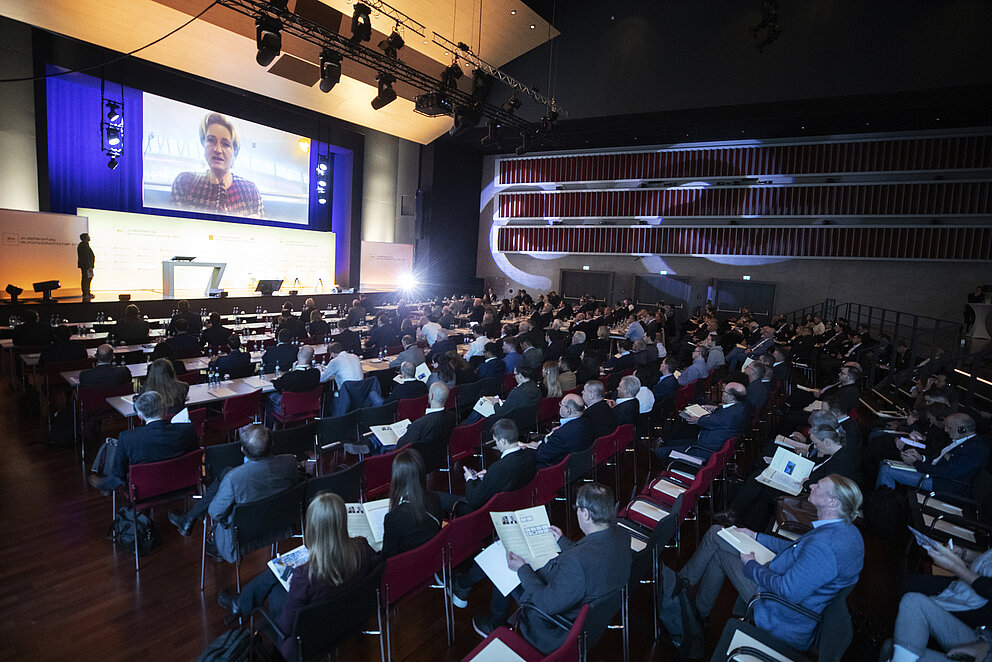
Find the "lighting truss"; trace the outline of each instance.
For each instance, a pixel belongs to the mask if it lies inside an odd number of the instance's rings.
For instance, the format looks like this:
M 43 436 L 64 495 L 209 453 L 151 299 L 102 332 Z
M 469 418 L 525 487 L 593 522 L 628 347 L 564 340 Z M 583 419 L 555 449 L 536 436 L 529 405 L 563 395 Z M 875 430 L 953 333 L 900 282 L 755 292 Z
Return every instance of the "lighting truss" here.
M 385 72 L 393 75 L 397 82 L 405 83 L 424 92 L 431 92 L 442 89 L 442 81 L 382 52 L 359 43 L 354 43 L 346 36 L 330 30 L 296 14 L 276 8 L 267 0 L 218 0 L 219 4 L 253 19 L 263 16 L 274 17 L 281 21 L 283 31 L 322 48 L 338 52 L 345 58 L 362 64 L 378 72 Z M 446 88 L 445 93 L 455 106 L 470 106 L 478 104 L 483 117 L 494 120 L 502 126 L 514 128 L 521 131 L 535 132 L 541 127 L 506 111 L 500 106 L 487 102 L 480 102 L 469 93 L 455 88 Z M 420 35 L 417 28 L 426 32 L 425 27 L 379 0 L 365 3 Z M 513 81 L 519 90 L 532 96 L 537 93 L 489 65 L 494 74 L 481 67 L 485 71 L 503 81 Z M 558 140 L 552 136 L 545 134 L 540 139 L 547 144 L 558 145 Z M 555 111 L 554 101 L 538 95 Z M 474 63 L 479 58 L 471 59 L 466 54 L 460 56 Z M 436 43 L 440 37 L 434 33 Z

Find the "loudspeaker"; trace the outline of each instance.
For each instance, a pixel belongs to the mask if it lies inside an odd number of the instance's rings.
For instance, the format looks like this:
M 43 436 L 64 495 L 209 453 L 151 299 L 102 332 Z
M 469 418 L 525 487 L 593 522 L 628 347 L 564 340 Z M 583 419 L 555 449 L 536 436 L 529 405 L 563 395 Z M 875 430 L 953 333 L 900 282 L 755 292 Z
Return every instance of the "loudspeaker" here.
M 120 294 L 118 295 L 119 301 L 123 302 L 130 301 L 131 299 L 131 295 L 129 294 Z

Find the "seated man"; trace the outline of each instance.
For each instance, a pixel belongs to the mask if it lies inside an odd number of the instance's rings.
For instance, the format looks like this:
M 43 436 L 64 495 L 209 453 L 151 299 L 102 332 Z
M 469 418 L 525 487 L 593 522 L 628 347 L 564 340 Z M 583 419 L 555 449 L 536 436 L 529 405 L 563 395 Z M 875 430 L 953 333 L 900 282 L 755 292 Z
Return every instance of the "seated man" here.
M 190 306 L 188 301 L 184 299 L 177 302 L 177 312 L 171 319 L 166 333 L 173 334 L 178 332 L 175 325 L 179 319 L 185 319 L 187 322 L 187 332 L 198 337 L 201 331 L 202 325 L 201 316 L 190 311 Z
M 583 417 L 584 405 L 581 396 L 574 394 L 568 394 L 563 397 L 559 405 L 560 424 L 551 431 L 543 440 L 525 445 L 537 449 L 537 459 L 539 468 L 555 465 L 573 452 L 585 450 L 590 447 L 595 439 L 591 424 Z
M 863 565 L 864 545 L 861 535 L 853 523 L 862 501 L 861 492 L 852 480 L 832 474 L 812 485 L 809 500 L 816 507 L 817 517 L 813 529 L 795 542 L 745 529 L 738 529 L 777 554 L 766 566 L 757 562 L 753 553 L 743 555 L 718 535 L 721 526 L 711 527 L 690 560 L 678 574 L 693 585 L 698 585 L 696 607 L 701 619 L 708 617 L 721 591 L 725 578 L 730 580 L 743 600 L 748 601 L 758 593 L 774 593 L 785 600 L 820 614 L 831 600 L 844 588 L 856 583 Z M 756 625 L 793 648 L 804 651 L 811 645 L 816 622 L 768 599 L 759 602 L 754 611 Z
M 195 357 L 201 355 L 201 345 L 198 339 L 188 332 L 188 323 L 184 318 L 180 318 L 175 321 L 176 334 L 165 341 L 171 348 L 175 357 L 180 359 Z
M 617 426 L 628 424 L 635 424 L 640 410 L 640 404 L 637 397 L 641 387 L 640 382 L 636 376 L 629 375 L 622 378 L 617 388 L 617 398 L 612 411 Z
M 451 351 L 457 351 L 457 344 L 448 338 L 448 332 L 444 329 L 438 329 L 435 342 L 431 346 L 430 350 L 427 356 L 428 362 L 436 358 Z
M 680 373 L 677 379 L 680 386 L 685 386 L 694 383 L 699 380 L 704 379 L 709 375 L 709 369 L 707 365 L 708 349 L 702 345 L 697 345 L 693 348 L 692 355 L 692 363 Z
M 184 537 L 190 535 L 197 520 L 207 513 L 215 520 L 214 536 L 207 541 L 207 554 L 216 560 L 236 561 L 233 532 L 229 527 L 228 519 L 235 505 L 253 502 L 276 494 L 300 482 L 303 478 L 295 456 L 290 454 L 272 455 L 272 431 L 260 424 L 250 424 L 240 430 L 242 450 L 247 461 L 234 467 L 225 468 L 211 483 L 202 499 L 196 500 L 192 508 L 184 515 L 173 510 L 168 513 L 169 519 Z
M 222 325 L 222 319 L 219 313 L 215 312 L 211 312 L 208 318 L 209 326 L 203 330 L 200 338 L 201 344 L 208 348 L 224 346 L 234 331 Z
M 505 401 L 494 403 L 494 413 L 489 424 L 484 424 L 484 430 L 496 420 L 502 418 L 512 418 L 519 427 L 528 422 L 521 419 L 530 412 L 536 417 L 536 410 L 541 398 L 540 388 L 534 380 L 534 371 L 527 365 L 520 363 L 516 367 L 513 373 L 517 384 L 507 395 Z M 473 423 L 484 417 L 478 412 L 473 410 L 464 422 L 468 424 Z
M 673 432 L 673 441 L 666 441 L 654 451 L 661 460 L 667 458 L 672 450 L 686 451 L 689 447 L 701 447 L 701 449 L 694 448 L 687 452 L 707 458 L 710 453 L 718 451 L 727 440 L 739 434 L 750 419 L 750 413 L 744 401 L 747 393 L 746 388 L 738 382 L 730 382 L 724 388 L 722 394 L 722 405 L 713 409 L 707 416 L 695 417 L 684 413 L 680 414 L 688 425 L 680 425 L 677 432 Z M 679 434 L 698 429 L 698 435 L 694 438 L 680 438 Z
M 126 384 L 131 381 L 132 377 L 130 370 L 126 367 L 112 365 L 115 357 L 113 347 L 108 344 L 102 344 L 97 349 L 95 355 L 96 364 L 93 368 L 81 371 L 79 378 L 79 386 L 83 388 L 92 387 L 107 387 Z
M 362 354 L 361 338 L 358 332 L 354 331 L 350 328 L 347 320 L 339 320 L 338 325 L 339 333 L 333 337 L 336 343 L 341 344 L 344 350 L 357 356 Z
M 912 466 L 913 470 L 896 469 L 884 461 L 880 465 L 875 488 L 885 485 L 893 489 L 896 484 L 908 485 L 927 491 L 935 490 L 965 495 L 970 492 L 970 485 L 976 473 L 988 464 L 989 446 L 985 439 L 977 435 L 975 420 L 966 414 L 955 413 L 945 419 L 944 428 L 951 441 L 937 456 L 929 460 L 915 448 L 907 447 L 901 451 L 902 461 Z
M 290 339 L 302 340 L 307 338 L 308 334 L 304 322 L 293 313 L 293 307 L 291 303 L 287 302 L 283 306 L 282 312 L 278 320 L 277 332 L 279 333 L 283 330 L 288 330 L 290 334 Z
M 232 333 L 227 340 L 229 350 L 228 354 L 215 357 L 207 364 L 210 370 L 216 369 L 222 376 L 228 375 L 232 378 L 250 377 L 254 371 L 250 353 L 241 350 L 241 343 L 238 335 Z
M 464 356 L 467 361 L 471 361 L 472 357 L 483 357 L 485 345 L 490 342 L 485 330 L 480 323 L 473 328 L 473 338 Z
M 117 322 L 110 330 L 108 334 L 108 343 L 130 345 L 148 342 L 149 336 L 149 323 L 141 318 L 140 309 L 134 304 L 129 304 L 125 309 L 125 318 Z
M 778 430 L 779 434 L 787 435 L 804 425 L 807 415 L 804 408 L 818 399 L 822 400 L 828 397 L 834 397 L 845 411 L 849 412 L 859 404 L 859 392 L 858 383 L 861 377 L 861 371 L 857 364 L 841 366 L 837 382 L 809 392 L 797 388 L 786 401 L 787 407 Z
M 770 380 L 771 372 L 771 368 L 760 361 L 754 361 L 744 369 L 744 373 L 748 378 L 746 403 L 747 403 L 752 414 L 761 411 L 765 405 L 771 393 L 772 385 Z
M 399 375 L 403 382 L 393 385 L 388 397 L 385 399 L 385 403 L 394 402 L 400 400 L 420 397 L 428 393 L 428 388 L 424 382 L 422 382 L 415 377 L 415 367 L 411 362 L 408 361 L 401 363 Z
M 652 390 L 656 401 L 673 403 L 679 387 L 677 379 L 673 374 L 675 363 L 674 358 L 668 356 L 661 362 L 659 379 Z
M 311 346 L 305 345 L 299 348 L 295 367 L 272 381 L 275 391 L 268 394 L 268 408 L 282 414 L 282 398 L 284 392 L 303 393 L 312 391 L 320 385 L 320 372 L 311 366 L 314 353 Z
M 54 336 L 52 327 L 47 323 L 40 322 L 38 312 L 32 308 L 27 308 L 23 313 L 23 322 L 13 327 L 12 334 L 12 344 L 16 347 L 38 347 L 50 344 Z
M 492 463 L 484 470 L 477 472 L 466 466 L 462 468 L 465 476 L 465 497 L 448 494 L 439 494 L 445 511 L 457 515 L 470 513 L 485 505 L 492 496 L 499 492 L 509 492 L 520 489 L 529 484 L 536 474 L 536 453 L 533 449 L 524 447 L 518 444 L 518 430 L 516 425 L 511 419 L 501 418 L 493 426 L 492 433 L 496 448 L 500 455 L 499 459 Z
M 160 394 L 154 391 L 147 391 L 134 399 L 134 409 L 139 418 L 146 425 L 122 432 L 117 440 L 107 440 L 109 445 L 103 453 L 102 473 L 95 464 L 94 471 L 88 478 L 90 485 L 105 492 L 111 491 L 127 483 L 130 465 L 161 461 L 178 457 L 197 449 L 199 445 L 193 425 L 189 423 L 170 423 L 166 418 L 166 406 Z
M 43 348 L 40 353 L 38 365 L 43 366 L 49 364 L 70 361 L 80 361 L 88 357 L 85 343 L 81 341 L 71 340 L 72 330 L 66 326 L 58 326 L 53 329 L 54 343 Z
M 624 339 L 619 341 L 618 346 L 620 351 L 618 355 L 610 356 L 607 361 L 605 367 L 610 371 L 619 372 L 634 367 L 637 356 L 633 351 L 633 343 L 628 340 Z
M 539 371 L 544 361 L 544 354 L 542 349 L 536 345 L 533 336 L 529 334 L 520 334 L 518 338 L 522 352 L 520 362 L 521 363 Z
M 477 367 L 476 372 L 479 379 L 498 378 L 502 379 L 506 372 L 506 365 L 502 357 L 502 352 L 499 344 L 495 342 L 487 342 L 484 346 L 483 354 L 484 358 L 483 362 Z
M 435 382 L 429 389 L 429 405 L 424 415 L 412 422 L 397 443 L 395 449 L 411 445 L 420 452 L 427 472 L 435 471 L 446 464 L 446 448 L 456 423 L 454 410 L 444 409 L 449 395 L 449 388 L 443 382 Z
M 334 342 L 327 347 L 328 363 L 323 369 L 319 381 L 325 383 L 333 379 L 338 389 L 342 389 L 345 382 L 352 381 L 361 381 L 364 377 L 361 359 L 357 356 L 346 351 L 340 343 Z
M 748 358 L 757 361 L 769 349 L 774 345 L 775 328 L 767 325 L 760 328 L 760 336 L 752 338 L 752 344 L 745 349 L 735 346 L 726 356 L 726 360 L 728 364 L 728 368 L 731 372 L 736 371 L 743 362 Z
M 362 305 L 359 298 L 352 301 L 352 306 L 349 310 L 346 319 L 348 326 L 361 326 L 365 324 L 366 310 Z
M 579 489 L 576 496 L 576 517 L 584 537 L 576 543 L 566 538 L 558 527 L 552 525 L 551 530 L 558 542 L 560 554 L 540 568 L 534 569 L 519 556 L 507 552 L 507 567 L 519 577 L 520 585 L 506 598 L 497 590 L 493 591 L 490 613 L 474 616 L 473 627 L 483 638 L 506 621 L 511 598 L 520 605 L 518 626 L 520 635 L 545 655 L 560 647 L 569 632 L 549 622 L 546 617 L 560 617 L 572 623 L 582 606 L 620 590 L 629 580 L 631 560 L 629 536 L 620 532 L 615 524 L 616 503 L 610 489 L 598 483 L 587 483 Z M 472 586 L 483 578 L 484 574 L 476 563 L 468 574 L 455 579 L 454 595 L 463 605 Z
M 390 367 L 399 367 L 403 362 L 408 361 L 416 367 L 426 362 L 426 358 L 422 349 L 417 346 L 415 337 L 409 335 L 404 335 L 401 340 L 404 349 L 389 363 Z
M 519 353 L 520 343 L 515 337 L 509 336 L 503 339 L 503 358 L 507 372 L 512 374 L 517 365 L 522 361 L 522 355 Z
M 369 338 L 366 344 L 366 348 L 371 354 L 366 355 L 375 355 L 381 352 L 385 352 L 389 347 L 398 343 L 399 339 L 398 328 L 393 322 L 392 318 L 385 314 L 380 314 L 377 318 L 375 326 L 370 331 Z
M 262 357 L 262 364 L 264 373 L 269 374 L 274 373 L 277 367 L 284 372 L 291 370 L 298 353 L 298 346 L 292 342 L 293 337 L 291 330 L 284 328 L 279 330 L 277 335 L 278 343 L 266 349 Z
M 594 439 L 611 434 L 617 428 L 617 422 L 614 414 L 609 404 L 605 399 L 605 388 L 602 382 L 595 380 L 590 380 L 585 383 L 582 390 L 582 398 L 584 406 L 583 418 L 587 419 L 591 427 Z

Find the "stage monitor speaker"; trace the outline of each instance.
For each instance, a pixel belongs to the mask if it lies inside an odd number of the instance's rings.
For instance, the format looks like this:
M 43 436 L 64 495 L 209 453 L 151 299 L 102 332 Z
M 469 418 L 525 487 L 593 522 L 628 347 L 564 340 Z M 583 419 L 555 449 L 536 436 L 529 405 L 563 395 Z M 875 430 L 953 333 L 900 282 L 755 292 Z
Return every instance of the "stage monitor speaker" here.
M 118 295 L 119 301 L 123 302 L 132 300 L 131 299 L 131 295 L 129 294 L 120 294 Z
M 17 303 L 19 295 L 23 293 L 23 289 L 12 284 L 8 284 L 5 289 L 5 290 L 10 296 L 11 303 Z
M 48 281 L 44 281 L 33 283 L 33 288 L 35 292 L 43 292 L 43 301 L 52 301 L 51 292 L 56 289 L 60 289 L 61 285 L 59 280 L 50 280 Z

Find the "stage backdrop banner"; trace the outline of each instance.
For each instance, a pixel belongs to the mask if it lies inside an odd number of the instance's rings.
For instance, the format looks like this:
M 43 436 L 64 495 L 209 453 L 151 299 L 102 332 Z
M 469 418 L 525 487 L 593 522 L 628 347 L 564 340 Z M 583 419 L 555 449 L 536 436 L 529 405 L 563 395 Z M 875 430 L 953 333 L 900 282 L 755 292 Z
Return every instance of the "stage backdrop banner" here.
M 234 225 L 226 223 L 82 208 L 79 213 L 88 217 L 91 245 L 96 255 L 97 266 L 93 290 L 127 292 L 162 292 L 162 262 L 176 256 L 193 256 L 196 262 L 225 263 L 226 267 L 220 286 L 235 296 L 245 296 L 254 290 L 258 279 L 282 279 L 283 289 L 330 290 L 333 285 L 335 233 L 257 226 Z M 178 268 L 174 277 L 177 296 L 202 296 L 210 270 L 199 268 Z
M 76 248 L 80 234 L 87 231 L 87 220 L 79 216 L 0 209 L 0 291 L 9 283 L 24 289 L 23 298 L 35 297 L 32 286 L 34 282 L 57 279 L 61 281 L 62 289 L 55 291 L 53 296 L 80 295 L 80 272 L 77 266 Z
M 361 254 L 361 270 L 360 277 L 362 290 L 392 290 L 397 288 L 411 273 L 413 269 L 413 244 L 406 244 L 362 241 Z

